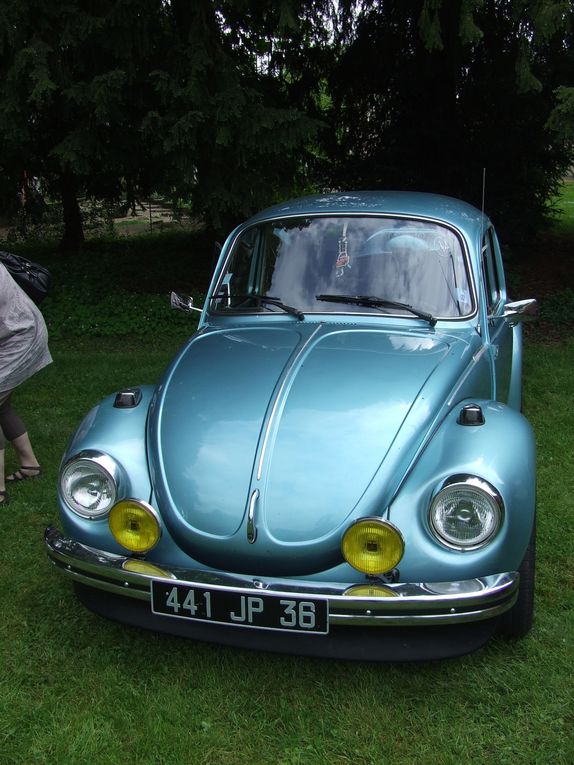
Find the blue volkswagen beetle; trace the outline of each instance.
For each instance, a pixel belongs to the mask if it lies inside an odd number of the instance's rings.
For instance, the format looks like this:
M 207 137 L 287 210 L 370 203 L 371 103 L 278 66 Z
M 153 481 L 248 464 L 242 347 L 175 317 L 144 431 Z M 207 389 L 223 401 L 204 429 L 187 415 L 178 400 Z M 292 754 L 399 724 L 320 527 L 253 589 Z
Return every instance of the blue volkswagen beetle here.
M 498 239 L 487 216 L 456 199 L 421 193 L 356 192 L 308 197 L 270 207 L 234 230 L 223 247 L 197 331 L 181 349 L 157 385 L 124 389 L 100 402 L 82 421 L 63 459 L 58 485 L 62 531 L 50 526 L 44 535 L 49 559 L 72 582 L 81 601 L 96 613 L 133 625 L 192 638 L 257 649 L 329 657 L 384 660 L 433 659 L 463 654 L 482 646 L 494 632 L 522 637 L 532 623 L 535 543 L 535 444 L 531 427 L 521 413 L 521 323 L 535 314 L 535 300 L 508 301 Z M 172 295 L 172 303 L 185 310 L 196 310 L 185 296 Z

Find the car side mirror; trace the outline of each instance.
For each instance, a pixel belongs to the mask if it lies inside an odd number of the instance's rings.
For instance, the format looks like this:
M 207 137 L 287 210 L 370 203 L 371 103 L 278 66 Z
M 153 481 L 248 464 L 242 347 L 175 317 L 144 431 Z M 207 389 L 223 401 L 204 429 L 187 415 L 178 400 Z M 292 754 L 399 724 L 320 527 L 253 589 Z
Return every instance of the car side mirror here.
M 171 291 L 170 296 L 170 304 L 173 309 L 188 313 L 195 311 L 201 313 L 203 309 L 193 307 L 193 298 L 190 296 L 181 294 Z
M 526 299 L 507 303 L 504 307 L 503 317 L 509 324 L 514 325 L 523 322 L 535 321 L 538 317 L 538 304 L 536 299 Z

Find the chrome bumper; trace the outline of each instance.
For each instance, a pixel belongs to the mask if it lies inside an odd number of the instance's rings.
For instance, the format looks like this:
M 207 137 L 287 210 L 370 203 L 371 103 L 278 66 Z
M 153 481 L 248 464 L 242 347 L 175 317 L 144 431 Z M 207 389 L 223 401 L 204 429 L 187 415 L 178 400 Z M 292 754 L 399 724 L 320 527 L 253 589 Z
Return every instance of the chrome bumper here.
M 57 570 L 75 582 L 131 598 L 151 603 L 151 581 L 165 579 L 184 584 L 243 591 L 248 594 L 264 593 L 270 595 L 327 598 L 329 605 L 329 624 L 349 626 L 422 626 L 456 624 L 492 619 L 514 606 L 518 593 L 519 573 L 510 572 L 451 582 L 384 584 L 395 596 L 372 598 L 349 596 L 344 594 L 351 584 L 326 583 L 297 580 L 277 580 L 202 570 L 186 570 L 161 566 L 161 574 L 151 575 L 126 570 L 125 566 L 132 558 L 109 553 L 84 545 L 63 536 L 55 527 L 48 527 L 44 535 L 48 557 Z

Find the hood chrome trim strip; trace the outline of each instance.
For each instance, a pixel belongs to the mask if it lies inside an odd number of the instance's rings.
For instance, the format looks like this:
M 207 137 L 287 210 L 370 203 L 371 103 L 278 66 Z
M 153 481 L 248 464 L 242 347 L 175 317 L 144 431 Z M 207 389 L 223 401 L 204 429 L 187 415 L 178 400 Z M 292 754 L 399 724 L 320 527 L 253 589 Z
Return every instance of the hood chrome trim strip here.
M 322 321 L 302 345 L 296 354 L 288 364 L 284 372 L 282 382 L 274 400 L 272 409 L 267 423 L 259 460 L 256 478 L 259 482 L 262 477 L 264 461 L 269 439 L 276 416 L 279 404 L 283 397 L 283 393 L 287 383 L 291 376 L 291 372 L 301 357 L 315 338 L 315 337 L 323 328 Z
M 256 503 L 259 497 L 259 490 L 255 489 L 250 498 L 247 521 L 247 538 L 249 543 L 252 544 L 256 541 L 257 533 L 254 517 Z

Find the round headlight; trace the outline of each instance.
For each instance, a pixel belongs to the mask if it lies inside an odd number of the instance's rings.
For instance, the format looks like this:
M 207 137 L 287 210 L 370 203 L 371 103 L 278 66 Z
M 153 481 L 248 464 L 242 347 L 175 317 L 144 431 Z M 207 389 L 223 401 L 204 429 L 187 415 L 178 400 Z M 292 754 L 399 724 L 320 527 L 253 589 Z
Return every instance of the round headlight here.
M 139 500 L 127 499 L 117 503 L 110 512 L 108 521 L 111 532 L 117 542 L 124 547 L 132 552 L 141 553 L 147 552 L 157 544 L 161 535 L 161 530 L 156 513 L 152 507 Z
M 109 456 L 95 452 L 85 452 L 70 460 L 64 467 L 60 476 L 60 487 L 61 495 L 66 504 L 77 514 L 84 518 L 94 519 L 106 515 L 116 500 L 119 469 L 117 465 Z
M 436 537 L 445 545 L 460 550 L 475 550 L 485 545 L 494 537 L 500 526 L 503 514 L 503 504 L 500 495 L 489 483 L 477 477 L 471 476 L 452 476 L 433 499 L 430 508 L 430 525 Z
M 343 537 L 342 544 L 342 552 L 346 561 L 356 569 L 364 573 L 373 575 L 387 572 L 393 569 L 403 556 L 404 546 L 402 537 L 398 529 L 388 522 L 378 518 L 365 518 L 357 521 L 348 528 Z

